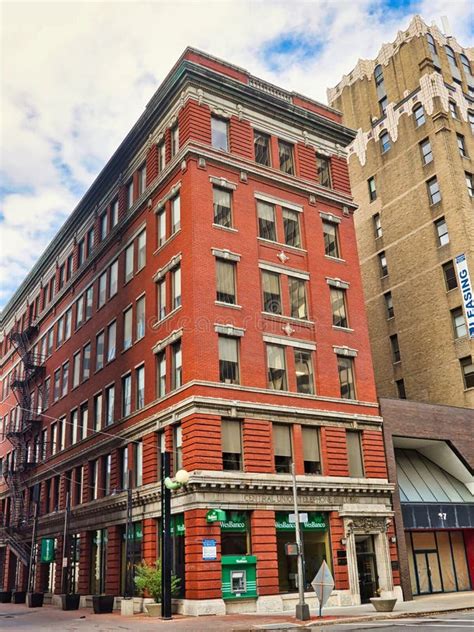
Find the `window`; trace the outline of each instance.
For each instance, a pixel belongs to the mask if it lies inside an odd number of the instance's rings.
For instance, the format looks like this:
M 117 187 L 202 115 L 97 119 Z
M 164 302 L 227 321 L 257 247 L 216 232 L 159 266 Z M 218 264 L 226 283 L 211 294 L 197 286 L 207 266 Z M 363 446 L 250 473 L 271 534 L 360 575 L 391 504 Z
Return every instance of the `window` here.
M 57 348 L 60 347 L 64 340 L 64 316 L 63 316 L 58 319 L 57 326 Z
M 464 54 L 460 54 L 460 57 L 461 63 L 467 79 L 472 76 L 470 63 L 468 59 Z
M 88 429 L 88 406 L 87 402 L 80 406 L 79 421 L 79 428 L 78 439 L 84 439 L 87 437 Z
M 474 388 L 474 364 L 473 360 L 471 356 L 467 356 L 467 357 L 460 359 L 460 363 L 461 369 L 463 375 L 464 387 L 466 389 L 470 388 Z
M 226 336 L 218 336 L 219 360 L 219 378 L 222 383 L 231 384 L 239 384 L 239 362 L 238 339 Z
M 354 376 L 354 363 L 353 358 L 339 355 L 337 357 L 340 387 L 340 394 L 341 398 L 350 399 L 356 399 Z
M 65 316 L 65 327 L 64 340 L 66 340 L 70 338 L 72 331 L 72 308 L 70 308 L 66 311 Z
M 270 138 L 268 135 L 258 131 L 254 131 L 254 143 L 255 161 L 259 164 L 266 166 L 271 166 L 270 151 Z
M 111 489 L 111 470 L 112 458 L 110 453 L 104 457 L 102 461 L 103 469 L 103 474 L 102 478 L 103 482 L 103 492 L 104 496 L 110 495 Z
M 128 446 L 126 446 L 121 449 L 120 460 L 120 479 L 122 491 L 129 488 L 129 476 L 128 453 Z
M 54 328 L 51 328 L 48 333 L 47 336 L 47 357 L 51 356 L 53 351 L 54 330 Z
M 86 236 L 87 240 L 87 252 L 88 256 L 90 256 L 92 252 L 94 245 L 94 228 L 90 228 L 92 229 L 89 229 Z
M 394 309 L 393 305 L 392 292 L 388 292 L 384 294 L 384 298 L 386 310 L 387 318 L 389 319 L 394 317 Z
M 346 303 L 346 290 L 338 288 L 332 287 L 330 289 L 330 294 L 332 310 L 333 322 L 333 326 L 338 327 L 348 328 L 348 323 Z
M 172 234 L 176 233 L 180 228 L 180 220 L 181 216 L 180 205 L 180 196 L 178 195 L 171 200 L 171 218 Z
M 231 420 L 223 419 L 221 423 L 222 441 L 223 470 L 236 471 L 242 470 L 242 447 L 241 426 L 241 422 L 237 420 Z
M 144 164 L 139 168 L 138 173 L 138 195 L 140 196 L 146 189 L 146 164 Z
M 468 111 L 468 119 L 470 124 L 471 130 L 471 131 L 474 135 L 474 111 Z
M 382 237 L 383 233 L 382 225 L 381 224 L 381 218 L 379 213 L 376 213 L 373 217 L 374 234 L 376 239 Z
M 211 143 L 214 148 L 223 150 L 228 152 L 228 125 L 227 121 L 215 117 L 211 117 Z
M 133 483 L 135 487 L 140 487 L 143 483 L 143 444 L 141 440 L 140 440 L 133 443 L 134 460 Z
M 132 243 L 126 248 L 125 253 L 125 283 L 131 280 L 133 276 L 134 260 L 134 244 Z
M 98 309 L 105 304 L 106 300 L 107 277 L 107 272 L 105 272 L 100 275 L 98 283 Z
M 157 215 L 157 219 L 158 247 L 159 247 L 165 243 L 166 239 L 166 210 L 162 209 Z
M 466 149 L 464 136 L 460 134 L 456 134 L 457 142 L 457 144 L 461 157 L 468 157 Z
M 157 397 L 163 397 L 166 393 L 166 355 L 165 351 L 163 351 L 157 355 Z
M 429 138 L 420 143 L 420 149 L 421 151 L 423 164 L 426 165 L 432 162 L 433 161 L 433 157 L 431 145 Z
M 426 37 L 428 44 L 429 49 L 432 56 L 437 56 L 437 52 L 435 43 L 434 39 L 430 33 L 427 33 Z
M 331 179 L 331 165 L 330 158 L 319 154 L 316 155 L 317 168 L 317 172 L 318 176 L 319 184 L 326 187 L 331 188 L 332 184 Z
M 51 438 L 51 455 L 57 454 L 56 453 L 58 449 L 58 434 L 57 423 L 55 422 L 51 424 L 50 434 Z
M 291 144 L 281 140 L 279 140 L 278 143 L 279 156 L 280 170 L 288 174 L 294 175 L 293 149 L 293 147 Z
M 75 255 L 71 254 L 67 257 L 66 264 L 66 280 L 68 280 L 71 278 L 73 271 L 73 264 L 74 256 Z
M 78 386 L 80 382 L 80 372 L 81 356 L 80 352 L 76 352 L 73 357 L 73 382 L 72 387 L 74 388 Z
M 137 270 L 141 270 L 145 266 L 146 260 L 146 230 L 144 230 L 137 236 Z
M 78 410 L 76 409 L 71 412 L 71 445 L 74 445 L 79 440 L 78 425 Z
M 145 406 L 145 367 L 141 366 L 136 369 L 136 409 L 139 410 Z
M 61 397 L 63 397 L 68 394 L 67 393 L 69 386 L 69 362 L 65 362 L 63 365 L 62 388 L 61 386 Z
M 455 54 L 452 48 L 448 46 L 445 46 L 445 49 L 449 64 L 450 64 L 451 70 L 455 75 L 453 71 L 457 71 L 457 64 L 455 56 Z
M 98 498 L 98 489 L 99 475 L 98 460 L 94 460 L 89 463 L 89 479 L 91 484 L 90 489 L 90 500 L 94 500 Z
M 144 337 L 145 333 L 145 296 L 141 296 L 136 302 L 136 340 L 139 340 Z
M 82 382 L 88 379 L 90 375 L 90 366 L 91 348 L 91 344 L 89 343 L 83 347 L 83 352 L 82 375 Z
M 441 202 L 441 196 L 438 182 L 436 177 L 435 177 L 427 181 L 427 185 L 430 204 L 435 204 Z
M 99 237 L 100 241 L 102 241 L 106 238 L 107 234 L 107 213 L 105 212 L 100 215 L 99 220 Z
M 105 389 L 105 422 L 106 426 L 113 424 L 114 420 L 115 391 L 114 384 Z
M 259 237 L 267 240 L 276 241 L 275 209 L 273 205 L 265 202 L 257 201 L 257 210 L 259 230 Z
M 304 280 L 292 277 L 288 277 L 289 294 L 290 302 L 290 309 L 291 317 L 301 319 L 308 319 L 306 296 L 306 284 Z
M 422 104 L 420 104 L 415 107 L 413 111 L 415 123 L 416 127 L 420 127 L 422 125 L 426 122 L 424 109 Z
M 133 206 L 134 198 L 134 191 L 133 180 L 130 180 L 128 184 L 126 186 L 127 208 L 128 209 L 129 209 Z
M 96 336 L 96 370 L 102 369 L 104 365 L 104 351 L 105 335 L 103 331 Z
M 172 390 L 179 388 L 182 384 L 182 356 L 181 341 L 177 341 L 179 342 L 173 344 L 171 348 L 172 370 Z
M 457 106 L 455 102 L 450 100 L 449 103 L 449 110 L 453 119 L 458 119 L 458 113 Z
M 63 264 L 59 267 L 58 276 L 58 287 L 59 291 L 63 286 L 64 284 L 65 272 L 65 264 Z
M 127 417 L 131 412 L 131 374 L 128 374 L 122 377 L 122 417 Z
M 180 425 L 173 426 L 173 458 L 174 472 L 179 471 L 182 467 L 182 429 Z
M 114 321 L 108 325 L 107 330 L 107 343 L 108 347 L 107 354 L 107 362 L 111 361 L 115 358 L 116 352 L 116 321 Z
M 216 275 L 217 279 L 216 286 L 216 299 L 217 301 L 229 304 L 236 304 L 235 272 L 235 263 L 217 259 L 216 262 Z
M 76 302 L 76 329 L 80 327 L 82 324 L 84 320 L 84 296 L 80 296 Z
M 386 130 L 380 134 L 379 139 L 382 154 L 383 153 L 384 153 L 391 149 L 391 143 L 389 134 Z
M 400 352 L 398 336 L 397 334 L 394 334 L 390 336 L 390 343 L 392 355 L 392 359 L 394 363 L 400 362 L 401 360 L 401 356 Z
M 387 96 L 383 96 L 379 101 L 380 116 L 382 117 L 385 115 L 388 104 L 388 98 Z
M 299 221 L 299 212 L 283 208 L 282 210 L 284 230 L 285 240 L 285 244 L 295 247 L 301 247 L 301 243 Z
M 94 431 L 98 431 L 102 428 L 102 424 L 103 402 L 103 397 L 101 392 L 94 397 L 93 411 L 94 409 Z
M 384 81 L 382 65 L 377 65 L 374 70 L 374 74 L 375 86 L 378 87 L 382 85 Z
M 306 350 L 294 349 L 294 354 L 297 392 L 307 394 L 314 394 L 314 382 L 311 352 Z
M 454 338 L 456 339 L 461 338 L 467 336 L 467 328 L 462 307 L 458 307 L 451 310 L 451 315 L 453 328 Z
M 217 187 L 213 187 L 213 197 L 214 219 L 214 223 L 226 227 L 232 227 L 232 196 L 231 192 Z
M 83 238 L 78 244 L 77 247 L 77 268 L 80 268 L 83 263 L 84 263 L 85 257 L 85 243 Z
M 61 369 L 57 369 L 54 373 L 53 392 L 53 401 L 57 401 L 59 399 L 61 390 Z
M 442 267 L 447 291 L 449 291 L 456 288 L 458 284 L 457 283 L 457 279 L 456 274 L 452 260 L 445 263 Z
M 89 320 L 92 316 L 93 308 L 93 287 L 92 285 L 86 290 L 85 295 L 85 321 Z M 99 280 L 99 289 L 100 287 L 100 278 Z
M 474 197 L 474 181 L 473 176 L 471 173 L 465 172 L 465 179 L 468 191 L 470 197 Z
M 159 168 L 159 172 L 163 171 L 166 165 L 166 146 L 165 142 L 163 142 L 158 145 Z
M 172 302 L 172 309 L 176 309 L 181 306 L 181 267 L 177 265 L 171 272 L 171 290 L 172 294 L 171 298 Z
M 361 435 L 360 431 L 347 430 L 346 433 L 348 457 L 349 475 L 351 477 L 362 478 L 364 475 L 362 454 Z
M 289 425 L 277 424 L 272 424 L 274 455 L 274 462 L 276 473 L 291 473 L 292 456 L 291 429 Z
M 118 199 L 116 199 L 112 202 L 111 213 L 111 228 L 115 227 L 118 223 L 119 211 L 119 204 Z
M 118 261 L 116 261 L 111 264 L 110 268 L 109 285 L 109 298 L 113 297 L 117 293 L 118 287 Z
M 171 156 L 173 157 L 178 153 L 179 149 L 179 128 L 177 125 L 171 129 Z
M 166 300 L 166 283 L 165 279 L 163 279 L 157 283 L 158 312 L 158 320 L 163 319 L 166 315 L 167 311 Z
M 381 277 L 384 277 L 388 275 L 388 268 L 386 256 L 384 251 L 382 251 L 382 252 L 378 254 L 380 273 Z
M 399 399 L 407 399 L 405 385 L 403 378 L 395 381 L 395 383 L 397 391 L 397 395 Z
M 318 429 L 303 425 L 302 430 L 303 456 L 304 462 L 304 470 L 305 474 L 313 474 L 317 475 L 321 474 L 321 464 L 319 442 L 319 434 Z
M 325 255 L 336 258 L 340 258 L 340 254 L 338 234 L 338 228 L 337 224 L 330 222 L 323 222 L 323 230 L 325 250 Z
M 266 271 L 262 271 L 263 302 L 263 311 L 276 314 L 281 314 L 282 310 L 280 286 L 280 275 L 276 273 Z
M 369 200 L 372 202 L 373 201 L 377 198 L 377 194 L 376 187 L 375 177 L 371 177 L 367 180 L 369 196 Z
M 434 222 L 439 247 L 443 246 L 449 243 L 449 236 L 446 222 L 444 216 Z
M 277 345 L 267 344 L 266 348 L 267 352 L 268 380 L 268 388 L 275 390 L 280 390 L 287 391 L 286 359 L 285 356 L 285 348 Z
M 132 346 L 132 320 L 133 316 L 132 307 L 130 307 L 124 311 L 123 319 L 124 319 L 123 344 L 123 349 L 126 350 Z

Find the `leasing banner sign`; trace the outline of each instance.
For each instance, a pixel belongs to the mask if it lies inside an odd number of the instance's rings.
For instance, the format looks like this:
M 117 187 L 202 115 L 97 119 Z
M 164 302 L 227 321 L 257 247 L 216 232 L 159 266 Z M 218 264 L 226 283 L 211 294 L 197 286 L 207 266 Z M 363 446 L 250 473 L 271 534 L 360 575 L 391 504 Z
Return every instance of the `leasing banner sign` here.
M 474 339 L 474 292 L 470 277 L 465 254 L 456 256 L 455 261 L 460 288 L 463 298 L 463 303 L 469 338 Z

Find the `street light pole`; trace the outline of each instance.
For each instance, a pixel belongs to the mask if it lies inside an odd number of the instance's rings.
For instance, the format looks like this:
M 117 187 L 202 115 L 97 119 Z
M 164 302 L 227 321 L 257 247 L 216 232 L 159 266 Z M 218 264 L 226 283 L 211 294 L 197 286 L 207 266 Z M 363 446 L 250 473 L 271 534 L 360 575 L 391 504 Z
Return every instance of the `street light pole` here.
M 305 621 L 310 619 L 310 613 L 308 604 L 305 603 L 304 592 L 305 585 L 304 572 L 304 563 L 302 541 L 300 527 L 297 497 L 297 488 L 294 464 L 292 463 L 293 502 L 294 506 L 296 540 L 298 552 L 297 559 L 298 590 L 299 596 L 299 601 L 296 606 L 296 619 Z
M 161 453 L 161 559 L 162 583 L 161 588 L 162 592 L 161 597 L 161 619 L 172 619 L 171 596 L 171 576 L 172 572 L 171 563 L 172 563 L 171 556 L 171 490 L 165 483 L 166 479 L 169 479 L 170 473 L 170 457 L 169 452 L 165 451 Z

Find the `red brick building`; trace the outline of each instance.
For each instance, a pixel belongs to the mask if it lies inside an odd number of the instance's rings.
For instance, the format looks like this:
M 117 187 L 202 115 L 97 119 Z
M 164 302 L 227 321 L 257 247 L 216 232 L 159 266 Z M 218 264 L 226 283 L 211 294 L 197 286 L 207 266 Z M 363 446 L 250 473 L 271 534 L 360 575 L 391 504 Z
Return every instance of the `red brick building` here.
M 0 491 L 3 527 L 0 543 L 3 589 L 24 586 L 33 499 L 39 493 L 38 539 L 55 538 L 56 563 L 36 564 L 36 590 L 60 593 L 62 528 L 66 494 L 71 495 L 71 531 L 77 549 L 73 587 L 85 596 L 99 593 L 123 595 L 125 576 L 125 531 L 128 470 L 133 474 L 133 561 L 157 559 L 160 512 L 159 449 L 171 451 L 173 471 L 183 467 L 190 472 L 190 484 L 172 496 L 174 568 L 181 581 L 181 611 L 195 613 L 231 611 L 234 607 L 258 610 L 288 608 L 296 601 L 296 562 L 285 554 L 285 543 L 295 540 L 288 514 L 292 508 L 290 465 L 294 461 L 302 510 L 309 514 L 304 529 L 307 582 L 326 558 L 337 584 L 330 603 L 350 604 L 369 599 L 377 588 L 398 595 L 398 576 L 382 430 L 375 391 L 352 213 L 353 208 L 344 150 L 355 134 L 341 125 L 338 111 L 259 80 L 244 70 L 188 48 L 146 107 L 142 115 L 4 310 L 1 348 L 3 441 L 0 446 L 4 478 Z M 248 567 L 247 583 L 231 566 L 243 558 Z M 209 509 L 225 510 L 225 520 L 208 523 Z M 216 556 L 203 555 L 203 540 L 215 540 Z

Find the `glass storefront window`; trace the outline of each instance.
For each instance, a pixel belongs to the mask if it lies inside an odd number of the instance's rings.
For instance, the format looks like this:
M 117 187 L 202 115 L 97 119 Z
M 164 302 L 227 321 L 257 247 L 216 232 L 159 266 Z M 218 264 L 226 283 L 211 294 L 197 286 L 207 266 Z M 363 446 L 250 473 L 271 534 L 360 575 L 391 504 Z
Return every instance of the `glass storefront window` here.
M 250 555 L 250 542 L 248 525 L 249 523 L 248 514 L 244 512 L 230 511 L 227 514 L 227 518 L 226 522 L 221 522 L 221 555 Z
M 101 529 L 92 532 L 90 535 L 91 539 L 91 560 L 90 591 L 92 595 L 105 594 L 106 570 L 107 531 L 107 529 Z
M 142 547 L 143 537 L 142 522 L 132 523 L 129 535 L 130 541 L 128 551 L 128 560 L 127 558 L 126 525 L 123 524 L 121 538 L 121 594 L 125 595 L 127 587 L 126 583 L 127 579 L 127 571 L 130 565 L 132 565 L 132 586 L 130 587 L 134 596 L 139 596 L 139 592 L 137 590 L 133 581 L 136 566 L 142 561 Z

